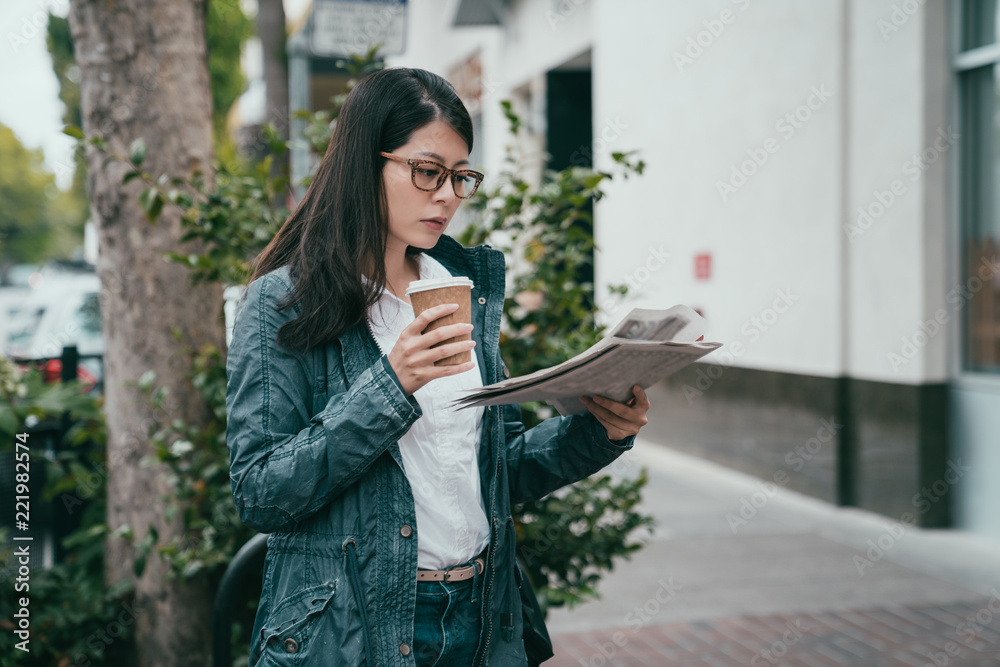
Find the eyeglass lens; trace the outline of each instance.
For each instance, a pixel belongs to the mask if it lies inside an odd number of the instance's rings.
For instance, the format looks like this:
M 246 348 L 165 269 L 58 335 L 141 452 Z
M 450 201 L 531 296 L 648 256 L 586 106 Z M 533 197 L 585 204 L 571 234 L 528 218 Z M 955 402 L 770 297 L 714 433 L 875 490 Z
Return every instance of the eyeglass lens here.
M 427 190 L 434 190 L 438 188 L 439 184 L 443 185 L 442 169 L 433 164 L 425 163 L 413 166 L 413 178 L 417 187 Z M 477 180 L 473 175 L 461 172 L 452 174 L 452 181 L 456 197 L 465 198 L 471 195 L 476 190 Z

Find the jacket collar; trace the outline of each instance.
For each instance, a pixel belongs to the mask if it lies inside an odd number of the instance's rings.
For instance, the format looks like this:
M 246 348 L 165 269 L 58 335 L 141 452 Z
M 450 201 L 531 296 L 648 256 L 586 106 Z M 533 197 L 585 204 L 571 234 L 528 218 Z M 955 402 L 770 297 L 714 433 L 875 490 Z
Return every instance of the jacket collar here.
M 485 385 L 499 380 L 499 370 L 495 361 L 498 355 L 497 340 L 505 295 L 505 266 L 503 253 L 485 244 L 468 249 L 450 236 L 442 235 L 435 246 L 425 252 L 438 261 L 453 275 L 462 275 L 470 278 L 474 285 L 471 292 L 472 304 L 472 319 L 478 330 L 478 344 L 475 349 Z M 380 353 L 365 320 L 356 324 L 341 337 L 342 362 L 348 382 L 352 384 L 361 373 L 379 359 Z

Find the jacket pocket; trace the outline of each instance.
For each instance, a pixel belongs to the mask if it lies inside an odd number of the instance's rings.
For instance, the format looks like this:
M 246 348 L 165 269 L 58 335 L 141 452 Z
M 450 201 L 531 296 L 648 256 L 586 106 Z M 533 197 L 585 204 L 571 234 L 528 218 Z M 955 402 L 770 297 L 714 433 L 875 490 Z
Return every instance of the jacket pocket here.
M 309 664 L 311 652 L 313 662 L 318 658 L 317 651 L 310 651 L 315 638 L 316 620 L 326 608 L 336 592 L 336 581 L 331 581 L 302 590 L 287 597 L 276 605 L 262 627 L 259 639 L 261 648 L 261 658 L 258 664 L 286 666 Z

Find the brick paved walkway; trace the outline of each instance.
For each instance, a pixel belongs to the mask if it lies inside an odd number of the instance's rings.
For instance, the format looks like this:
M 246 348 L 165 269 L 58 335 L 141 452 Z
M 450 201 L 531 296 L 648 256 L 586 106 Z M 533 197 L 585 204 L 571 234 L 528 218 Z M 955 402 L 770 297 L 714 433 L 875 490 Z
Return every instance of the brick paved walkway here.
M 848 665 L 867 667 L 1000 667 L 1000 594 L 978 601 L 931 607 L 886 606 L 881 608 L 805 614 L 744 617 L 562 634 L 554 636 L 555 655 L 544 667 L 676 667 L 836 667 Z

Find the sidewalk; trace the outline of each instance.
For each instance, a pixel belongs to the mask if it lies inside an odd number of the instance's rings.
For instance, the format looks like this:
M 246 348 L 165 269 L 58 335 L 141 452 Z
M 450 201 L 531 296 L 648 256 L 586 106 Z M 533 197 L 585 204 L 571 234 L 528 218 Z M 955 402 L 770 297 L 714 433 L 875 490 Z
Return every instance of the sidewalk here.
M 1000 544 L 956 532 L 913 528 L 861 510 L 839 508 L 642 439 L 608 471 L 632 478 L 645 465 L 651 478 L 644 490 L 643 511 L 656 517 L 657 529 L 630 561 L 623 561 L 598 586 L 603 598 L 572 610 L 552 609 L 547 623 L 557 653 L 545 667 L 575 666 L 835 666 L 839 665 L 929 667 L 1000 666 Z

